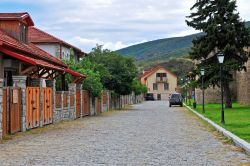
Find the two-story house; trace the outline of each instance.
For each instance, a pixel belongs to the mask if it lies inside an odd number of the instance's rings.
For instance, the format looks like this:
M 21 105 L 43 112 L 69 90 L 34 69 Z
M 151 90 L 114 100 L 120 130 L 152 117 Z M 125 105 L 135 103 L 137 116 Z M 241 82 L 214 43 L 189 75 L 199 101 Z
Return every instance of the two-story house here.
M 140 78 L 142 84 L 146 85 L 148 89 L 148 93 L 152 93 L 154 94 L 154 98 L 158 100 L 167 100 L 170 94 L 176 91 L 177 87 L 177 76 L 168 70 L 161 66 L 156 66 L 158 67 L 153 68 L 149 71 L 145 71 L 143 75 Z
M 4 86 L 13 86 L 13 76 L 27 76 L 27 85 L 30 85 L 31 79 L 41 78 L 45 80 L 52 80 L 61 75 L 65 75 L 66 72 L 78 78 L 84 77 L 84 76 L 69 69 L 67 65 L 65 64 L 58 58 L 41 49 L 29 41 L 28 34 L 29 28 L 34 26 L 34 23 L 32 19 L 29 14 L 25 12 L 26 13 L 0 13 L 0 79 L 3 79 Z
M 34 44 L 41 49 L 58 58 L 63 59 L 69 59 L 71 54 L 73 53 L 76 61 L 80 61 L 78 60 L 86 54 L 80 50 L 82 49 L 80 49 L 58 38 L 39 29 L 33 26 L 30 26 L 28 30 L 28 38 L 30 42 Z M 72 53 L 70 52 L 73 51 Z

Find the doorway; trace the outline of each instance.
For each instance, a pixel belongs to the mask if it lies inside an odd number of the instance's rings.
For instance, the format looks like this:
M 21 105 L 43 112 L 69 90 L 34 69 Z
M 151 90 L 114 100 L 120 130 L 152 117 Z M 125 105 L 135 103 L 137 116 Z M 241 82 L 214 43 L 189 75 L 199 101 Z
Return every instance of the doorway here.
M 161 94 L 157 94 L 157 100 L 161 100 Z

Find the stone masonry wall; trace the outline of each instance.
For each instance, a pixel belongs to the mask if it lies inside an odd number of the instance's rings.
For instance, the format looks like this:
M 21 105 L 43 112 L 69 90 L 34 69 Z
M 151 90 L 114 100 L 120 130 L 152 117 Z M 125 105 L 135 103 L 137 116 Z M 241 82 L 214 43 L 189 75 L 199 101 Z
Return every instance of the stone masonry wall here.
M 206 89 L 205 88 L 204 96 L 204 100 L 206 104 L 209 103 L 220 103 L 221 101 L 221 92 L 220 88 L 216 87 L 215 88 L 211 87 Z M 202 91 L 203 90 L 199 89 L 194 90 L 196 91 L 196 100 L 197 104 L 202 104 Z
M 247 66 L 247 72 L 241 71 L 243 72 L 238 72 L 237 75 L 237 101 L 241 104 L 246 105 L 250 105 L 250 61 L 248 61 Z

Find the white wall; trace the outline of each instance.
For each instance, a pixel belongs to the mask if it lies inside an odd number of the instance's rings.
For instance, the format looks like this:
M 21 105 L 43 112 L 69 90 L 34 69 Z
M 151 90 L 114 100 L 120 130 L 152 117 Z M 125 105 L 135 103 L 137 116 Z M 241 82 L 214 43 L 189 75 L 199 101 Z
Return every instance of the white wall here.
M 38 46 L 41 49 L 54 56 L 60 58 L 60 45 L 55 43 L 48 43 L 46 44 L 41 43 L 37 44 L 34 45 Z M 64 46 L 62 46 L 62 59 L 69 59 L 70 57 L 70 48 L 68 48 Z M 76 57 L 75 59 L 77 59 Z
M 52 55 L 56 57 L 59 57 L 60 48 L 59 44 L 52 44 L 54 43 L 46 44 L 42 44 L 38 43 L 40 44 L 34 44 L 37 46 L 41 49 Z

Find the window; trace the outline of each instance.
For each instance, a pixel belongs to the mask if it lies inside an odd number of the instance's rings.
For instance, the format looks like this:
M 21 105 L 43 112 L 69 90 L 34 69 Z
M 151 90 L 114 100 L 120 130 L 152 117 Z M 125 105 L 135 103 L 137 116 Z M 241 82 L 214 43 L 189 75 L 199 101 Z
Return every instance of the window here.
M 157 83 L 153 83 L 153 90 L 158 90 L 158 88 Z
M 27 43 L 27 29 L 25 25 L 21 24 L 20 25 L 20 41 L 26 43 Z
M 169 90 L 169 83 L 164 83 L 164 90 Z
M 166 77 L 168 75 L 165 73 L 156 73 L 156 77 Z

